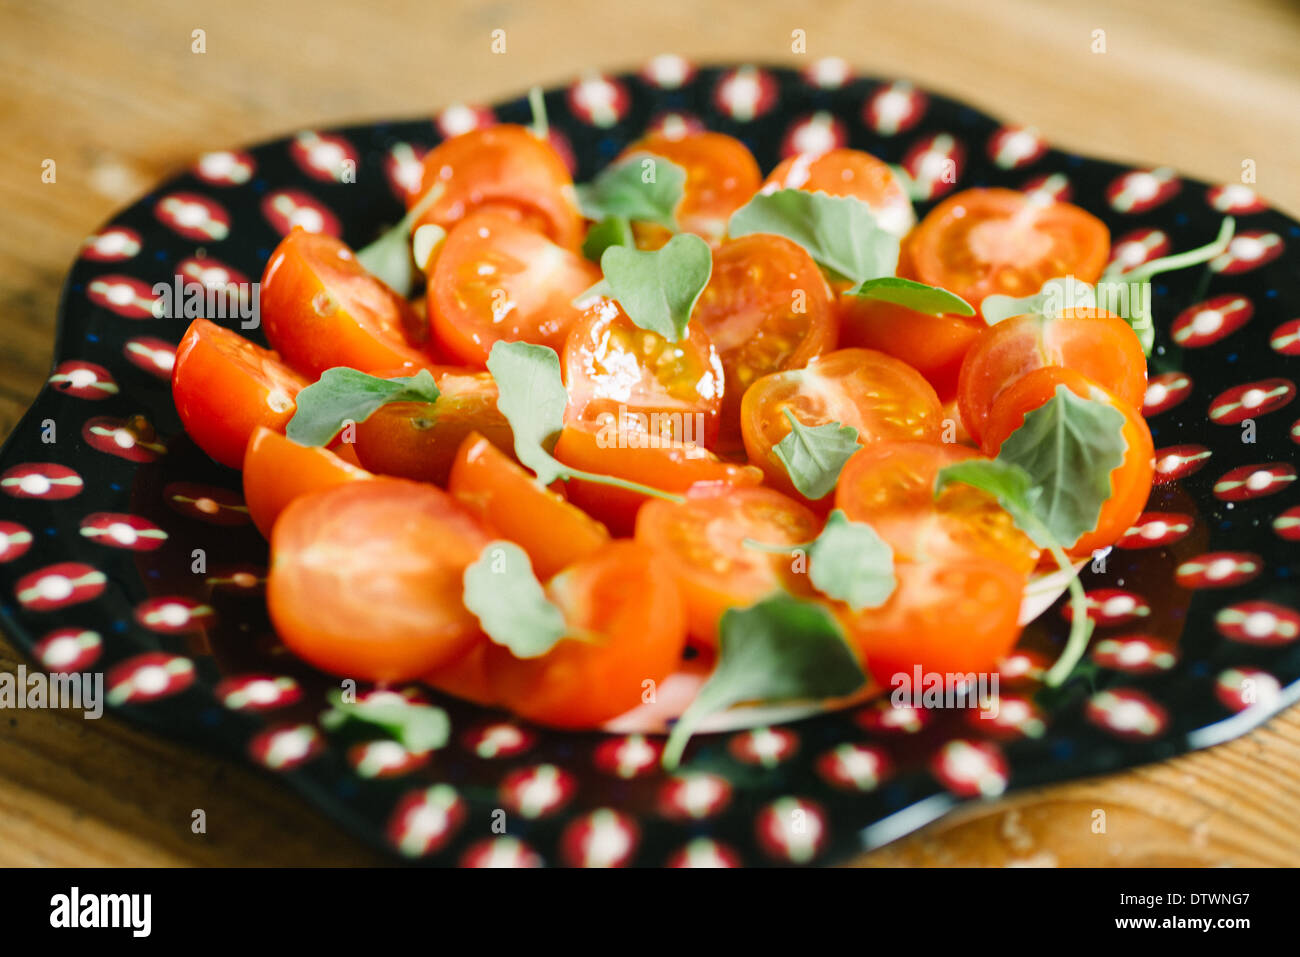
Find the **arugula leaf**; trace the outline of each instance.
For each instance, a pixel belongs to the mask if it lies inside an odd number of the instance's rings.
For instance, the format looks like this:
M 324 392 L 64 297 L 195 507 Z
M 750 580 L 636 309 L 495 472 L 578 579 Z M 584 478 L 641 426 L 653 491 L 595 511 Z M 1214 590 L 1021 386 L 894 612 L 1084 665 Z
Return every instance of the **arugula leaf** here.
M 516 658 L 536 658 L 549 652 L 568 633 L 562 611 L 547 599 L 533 571 L 528 555 L 516 544 L 499 540 L 489 543 L 476 561 L 467 566 L 463 578 L 464 583 L 463 600 L 466 608 L 476 616 L 490 640 L 509 649 Z
M 760 193 L 731 216 L 727 231 L 732 238 L 757 233 L 770 233 L 785 237 L 803 247 L 818 264 L 840 278 L 856 283 L 895 275 L 899 254 L 899 239 L 881 228 L 869 207 L 855 197 L 833 197 L 825 193 L 811 193 L 794 189 L 785 189 L 766 194 Z
M 443 747 L 449 738 L 451 727 L 446 711 L 434 706 L 407 701 L 395 693 L 380 695 L 377 700 L 344 701 L 341 690 L 334 689 L 326 697 L 332 707 L 321 715 L 321 723 L 329 730 L 337 730 L 351 720 L 381 727 L 412 753 L 423 753 Z
M 797 490 L 809 499 L 820 499 L 833 490 L 844 465 L 859 448 L 856 429 L 833 422 L 815 426 L 806 426 L 787 408 L 784 413 L 792 429 L 774 448 L 774 453 L 784 466 Z
M 1235 232 L 1235 219 L 1230 216 L 1224 218 L 1217 236 L 1211 243 L 1185 252 L 1159 258 L 1127 270 L 1120 261 L 1112 262 L 1103 275 L 1102 280 L 1120 280 L 1126 282 L 1145 282 L 1157 275 L 1210 261 L 1227 250 Z
M 684 169 L 664 158 L 647 153 L 638 153 L 604 168 L 590 184 L 578 184 L 576 190 L 580 209 L 587 218 L 597 220 L 613 217 L 658 224 L 676 232 L 679 228 L 673 213 L 683 197 L 686 175 Z
M 709 715 L 742 702 L 780 703 L 840 697 L 853 693 L 864 685 L 866 677 L 832 616 L 822 605 L 779 593 L 744 609 L 731 608 L 723 614 L 719 627 L 719 656 L 715 671 L 673 727 L 663 753 L 662 764 L 669 771 L 677 767 L 685 747 L 700 722 Z
M 881 606 L 890 597 L 897 585 L 891 547 L 866 523 L 850 521 L 842 510 L 832 510 L 822 531 L 809 548 L 809 577 L 815 587 L 829 597 L 844 601 L 855 611 Z
M 297 395 L 295 412 L 288 424 L 286 432 L 288 438 L 302 445 L 321 446 L 328 444 L 348 420 L 357 423 L 365 421 L 372 413 L 387 403 L 404 401 L 435 402 L 440 394 L 432 374 L 424 368 L 412 376 L 383 379 L 346 367 L 336 367 L 326 370 L 317 382 L 302 389 Z
M 933 315 L 954 314 L 973 317 L 975 309 L 961 297 L 944 289 L 903 278 L 890 276 L 868 280 L 849 290 L 848 294 L 867 299 L 876 299 L 900 305 L 917 312 Z
M 356 258 L 371 274 L 378 278 L 401 296 L 410 297 L 413 287 L 412 254 L 410 240 L 410 234 L 414 225 L 424 213 L 443 193 L 443 187 L 436 183 L 396 224 L 367 246 L 356 252 Z
M 628 218 L 621 216 L 608 216 L 593 225 L 589 230 L 585 238 L 582 249 L 584 257 L 593 262 L 599 263 L 605 250 L 613 246 L 634 246 L 635 242 Z
M 692 234 L 677 234 L 658 250 L 644 250 L 618 245 L 606 247 L 601 257 L 601 267 L 610 291 L 634 324 L 674 343 L 682 337 L 695 304 L 708 282 L 712 271 L 712 253 L 706 241 Z
M 544 141 L 549 140 L 549 123 L 543 88 L 539 86 L 534 86 L 529 89 L 527 96 L 532 116 L 532 122 L 529 128 L 535 137 Z

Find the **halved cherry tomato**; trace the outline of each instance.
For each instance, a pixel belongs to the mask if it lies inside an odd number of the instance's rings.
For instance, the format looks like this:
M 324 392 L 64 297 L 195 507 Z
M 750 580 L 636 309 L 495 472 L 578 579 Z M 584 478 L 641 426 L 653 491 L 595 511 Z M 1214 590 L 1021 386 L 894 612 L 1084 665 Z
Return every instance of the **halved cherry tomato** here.
M 294 228 L 274 250 L 263 273 L 260 289 L 261 316 L 268 340 L 291 366 L 313 380 L 328 368 L 344 366 L 370 373 L 380 370 L 397 370 L 393 374 L 409 374 L 436 361 L 409 342 L 407 337 L 420 329 L 419 319 L 405 300 L 362 266 L 350 249 L 337 238 Z
M 1135 331 L 1122 319 L 1101 309 L 1066 310 L 1060 318 L 1047 319 L 1038 315 L 1024 315 L 1005 320 L 984 331 L 966 354 L 959 376 L 958 401 L 962 419 L 972 438 L 981 443 L 990 411 L 1001 392 L 1030 371 L 1046 366 L 1062 366 L 1080 372 L 1132 406 L 1141 408 L 1146 389 L 1146 359 Z
M 446 485 L 459 447 L 469 434 L 478 432 L 499 448 L 513 455 L 513 434 L 506 419 L 497 407 L 498 391 L 495 381 L 488 372 L 472 373 L 446 373 L 436 380 L 441 394 L 435 402 L 395 402 L 383 406 L 355 426 L 355 452 L 362 466 L 373 473 Z
M 458 360 L 483 367 L 495 341 L 525 341 L 562 349 L 568 328 L 581 312 L 570 302 L 600 279 L 600 269 L 583 257 L 520 223 L 518 218 L 495 210 L 468 215 L 451 230 L 436 258 L 428 286 L 428 309 L 438 346 Z
M 974 557 L 996 560 L 1026 574 L 1036 565 L 1038 551 L 991 495 L 964 484 L 950 484 L 936 500 L 933 491 L 938 470 L 951 464 L 982 457 L 976 450 L 951 444 L 910 442 L 881 442 L 858 451 L 843 468 L 835 494 L 835 504 L 851 520 L 868 523 L 892 547 L 897 558 L 909 561 L 954 561 Z
M 1024 297 L 1038 292 L 1048 279 L 1069 276 L 1091 284 L 1099 278 L 1109 256 L 1109 233 L 1104 223 L 1086 211 L 1069 203 L 1045 201 L 1011 189 L 982 188 L 962 191 L 940 202 L 920 223 L 908 243 L 917 280 L 949 290 L 979 309 L 984 298 L 993 293 Z
M 422 678 L 423 683 L 461 699 L 485 706 L 491 706 L 497 703 L 490 684 L 487 671 L 487 659 L 490 640 L 481 633 L 468 650 L 450 663 L 442 666 Z
M 541 487 L 533 476 L 479 434 L 471 433 L 462 443 L 450 472 L 448 491 L 483 522 L 505 538 L 519 545 L 527 552 L 538 577 L 544 581 L 566 566 L 594 552 L 610 539 L 608 532 L 601 524 L 567 501 L 561 492 Z
M 655 333 L 637 327 L 614 300 L 602 297 L 589 307 L 571 329 L 563 353 L 564 377 L 570 396 L 566 419 L 596 426 L 612 421 L 621 428 L 635 429 L 685 442 L 711 446 L 717 439 L 725 376 L 722 363 L 707 334 L 692 321 L 684 338 L 672 343 Z
M 748 606 L 778 590 L 809 593 L 808 576 L 794 567 L 795 556 L 748 546 L 745 539 L 768 545 L 800 545 L 813 540 L 820 531 L 821 521 L 811 510 L 779 492 L 761 487 L 709 489 L 689 493 L 684 505 L 658 499 L 645 504 L 637 518 L 635 540 L 658 549 L 663 562 L 676 577 L 686 604 L 689 635 L 697 642 L 716 647 L 719 619 L 727 608 Z
M 660 682 L 676 669 L 685 643 L 685 615 L 677 584 L 654 550 L 633 542 L 613 542 L 554 577 L 546 586 L 547 595 L 562 611 L 573 636 L 562 639 L 547 653 L 534 659 L 517 659 L 507 648 L 492 643 L 487 649 L 487 671 L 493 696 L 512 712 L 544 725 L 567 728 L 592 728 L 639 705 L 649 682 Z
M 672 493 L 683 493 L 699 486 L 732 487 L 757 486 L 763 474 L 753 467 L 725 463 L 701 446 L 670 443 L 656 438 L 641 446 L 635 433 L 629 434 L 612 427 L 598 429 L 587 425 L 571 424 L 564 427 L 554 449 L 554 455 L 561 462 L 575 469 L 619 478 Z M 641 493 L 577 479 L 566 482 L 569 500 L 603 522 L 615 536 L 630 536 L 634 530 L 637 511 L 649 498 Z
M 260 532 L 269 539 L 275 520 L 291 501 L 304 494 L 345 483 L 373 478 L 370 473 L 343 460 L 327 449 L 299 445 L 279 433 L 263 427 L 257 427 L 249 441 L 243 463 L 243 485 L 245 501 L 251 518 Z
M 757 379 L 772 372 L 803 367 L 814 357 L 835 349 L 837 330 L 832 308 L 830 288 L 813 259 L 799 245 L 776 235 L 757 234 L 726 241 L 714 253 L 712 275 L 690 318 L 708 334 L 720 356 L 726 374 L 722 424 L 724 434 L 738 440 L 741 396 Z
M 280 638 L 297 656 L 330 673 L 370 681 L 403 681 L 426 675 L 468 651 L 480 633 L 479 621 L 462 605 L 463 573 L 492 539 L 489 533 L 450 496 L 429 484 L 378 478 L 339 485 L 296 498 L 282 513 L 273 530 L 267 596 L 271 619 Z
M 567 168 L 555 149 L 524 126 L 501 124 L 465 132 L 438 145 L 424 157 L 421 189 L 407 197 L 407 207 L 412 207 L 431 189 L 438 190 L 438 197 L 422 215 L 418 224 L 434 223 L 448 230 L 472 211 L 485 207 L 515 207 L 530 221 L 538 224 L 554 242 L 568 249 L 576 249 L 583 239 L 583 222 L 575 201 L 572 181 Z
M 918 667 L 922 675 L 988 673 L 996 670 L 997 664 L 1015 645 L 1020 634 L 1019 612 L 1027 575 L 1000 562 L 974 558 L 957 558 L 934 561 L 895 563 L 898 586 L 884 606 L 855 613 L 845 609 L 840 613 L 850 640 L 865 658 L 867 670 L 883 689 L 898 687 L 893 677 L 901 675 L 914 684 Z
M 296 410 L 295 397 L 309 382 L 282 362 L 277 354 L 205 319 L 194 319 L 178 346 L 172 376 L 173 399 L 184 428 L 197 445 L 218 462 L 233 468 L 240 468 L 250 436 L 259 425 L 282 433 Z
M 797 189 L 809 192 L 823 192 L 833 196 L 851 196 L 864 202 L 873 212 L 882 228 L 901 237 L 915 224 L 915 215 L 905 189 L 886 163 L 866 152 L 847 148 L 839 148 L 820 153 L 803 153 L 784 160 L 768 175 L 760 191 L 770 192 L 782 189 Z
M 635 142 L 624 151 L 621 158 L 640 153 L 649 153 L 662 157 L 683 168 L 686 174 L 683 197 L 675 212 L 678 225 L 685 231 L 697 234 L 710 241 L 716 241 L 724 235 L 730 215 L 750 200 L 761 184 L 761 173 L 756 160 L 745 145 L 733 137 L 711 131 L 696 131 L 675 138 L 659 133 L 653 133 Z
M 803 498 L 794 487 L 786 469 L 773 450 L 792 430 L 785 413 L 787 409 L 805 426 L 813 427 L 833 422 L 856 429 L 860 445 L 893 440 L 938 441 L 942 428 L 943 411 L 935 392 L 921 375 L 900 360 L 871 349 L 841 349 L 813 359 L 806 367 L 763 376 L 744 395 L 741 420 L 744 443 L 750 462 L 762 469 L 769 484 L 793 496 Z
M 1058 386 L 1065 386 L 1077 395 L 1102 401 L 1123 413 L 1125 419 L 1122 435 L 1128 447 L 1121 464 L 1110 472 L 1111 494 L 1103 506 L 1094 530 L 1085 534 L 1075 543 L 1062 543 L 1071 555 L 1077 557 L 1089 555 L 1096 549 L 1112 544 L 1130 528 L 1145 506 L 1150 493 L 1154 470 L 1152 438 L 1148 426 L 1138 411 L 1080 373 L 1060 367 L 1047 367 L 1028 373 L 1003 391 L 993 406 L 984 438 L 984 450 L 991 455 L 996 455 L 1006 438 L 1022 425 L 1026 414 L 1040 407 L 1054 396 Z
M 929 315 L 880 300 L 841 296 L 838 305 L 841 344 L 878 350 L 901 360 L 919 372 L 934 389 L 942 402 L 956 397 L 959 371 L 966 354 L 986 326 L 982 321 L 954 315 Z

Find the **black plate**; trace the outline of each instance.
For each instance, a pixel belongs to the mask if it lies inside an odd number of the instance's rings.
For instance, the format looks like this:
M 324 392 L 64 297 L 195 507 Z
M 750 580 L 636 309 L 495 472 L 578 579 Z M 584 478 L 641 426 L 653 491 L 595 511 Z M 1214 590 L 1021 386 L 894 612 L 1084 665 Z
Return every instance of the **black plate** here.
M 394 171 L 465 122 L 529 120 L 524 97 L 485 110 L 449 109 L 436 119 L 379 123 L 296 137 L 206 159 L 118 215 L 73 265 L 62 299 L 56 373 L 6 444 L 0 464 L 0 614 L 6 631 L 46 669 L 104 670 L 113 710 L 151 729 L 268 766 L 348 829 L 403 855 L 434 863 L 829 863 L 900 836 L 966 799 L 1155 761 L 1241 734 L 1300 696 L 1296 465 L 1300 426 L 1294 419 L 1300 277 L 1281 252 L 1300 241 L 1300 227 L 1238 187 L 1225 189 L 1046 149 L 1031 131 L 1013 129 L 955 101 L 847 73 L 839 62 L 823 61 L 804 73 L 768 68 L 700 68 L 662 57 L 637 74 L 588 79 L 545 95 L 553 131 L 574 160 L 576 179 L 588 178 L 652 123 L 699 123 L 745 140 L 766 171 L 788 150 L 843 142 L 904 166 L 930 193 L 918 213 L 951 189 L 995 185 L 1053 190 L 1103 218 L 1115 236 L 1186 249 L 1211 240 L 1226 210 L 1238 215 L 1239 237 L 1223 261 L 1158 280 L 1153 294 L 1158 338 L 1147 410 L 1163 473 L 1147 507 L 1168 531 L 1150 523 L 1083 576 L 1101 615 L 1088 670 L 1049 706 L 1034 700 L 1036 668 L 1054 656 L 1066 633 L 1059 603 L 1030 627 L 1003 680 L 1002 720 L 984 721 L 963 712 L 866 707 L 765 731 L 699 737 L 675 779 L 656 770 L 656 741 L 545 731 L 423 691 L 450 713 L 454 732 L 448 746 L 422 758 L 317 725 L 327 681 L 278 648 L 267 624 L 258 580 L 267 548 L 239 509 L 239 475 L 212 463 L 181 432 L 168 387 L 167 361 L 187 322 L 151 317 L 152 284 L 170 281 L 191 257 L 257 279 L 295 203 L 319 204 L 301 215 L 361 246 L 401 214 Z M 116 443 L 136 415 L 156 429 L 161 454 Z M 355 182 L 335 182 L 339 156 L 356 160 Z M 207 570 L 193 572 L 196 549 L 203 550 Z

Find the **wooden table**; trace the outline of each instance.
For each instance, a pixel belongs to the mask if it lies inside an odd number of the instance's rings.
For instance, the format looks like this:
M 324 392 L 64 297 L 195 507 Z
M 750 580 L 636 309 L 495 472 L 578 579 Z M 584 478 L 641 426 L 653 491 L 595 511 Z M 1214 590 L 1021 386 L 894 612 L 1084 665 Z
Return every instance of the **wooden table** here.
M 1244 159 L 1256 160 L 1259 192 L 1279 206 L 1300 214 L 1300 182 L 1293 173 L 1300 148 L 1300 14 L 1284 0 L 1166 0 L 1138 5 L 1115 0 L 1053 5 L 1024 1 L 900 0 L 817 2 L 662 0 L 647 4 L 609 0 L 395 3 L 378 10 L 351 3 L 84 3 L 0 1 L 0 209 L 0 434 L 7 434 L 47 376 L 60 283 L 82 236 L 198 153 L 317 125 L 424 112 L 457 101 L 487 102 L 532 84 L 562 81 L 589 66 L 618 69 L 665 50 L 704 60 L 803 62 L 822 55 L 841 55 L 868 73 L 903 76 L 1040 129 L 1049 139 L 1091 154 L 1133 161 L 1166 162 L 1211 182 L 1237 179 Z M 345 864 L 380 860 L 295 797 L 260 774 L 138 732 L 109 716 L 92 724 L 57 712 L 0 712 L 0 865 Z M 1300 865 L 1300 706 L 1234 743 L 1132 772 L 1022 794 L 970 808 L 862 859 L 863 864 L 1048 865 Z M 22 656 L 0 639 L 0 668 L 14 669 Z M 207 812 L 208 834 L 189 831 L 194 808 Z M 1107 811 L 1107 834 L 1092 834 L 1092 811 Z M 806 31 L 807 57 L 790 50 L 794 30 Z M 40 181 L 44 159 L 57 162 L 57 183 Z M 506 54 L 489 49 L 495 29 L 506 30 Z M 205 30 L 206 53 L 192 53 L 194 30 Z M 1096 30 L 1105 30 L 1106 53 L 1091 53 Z

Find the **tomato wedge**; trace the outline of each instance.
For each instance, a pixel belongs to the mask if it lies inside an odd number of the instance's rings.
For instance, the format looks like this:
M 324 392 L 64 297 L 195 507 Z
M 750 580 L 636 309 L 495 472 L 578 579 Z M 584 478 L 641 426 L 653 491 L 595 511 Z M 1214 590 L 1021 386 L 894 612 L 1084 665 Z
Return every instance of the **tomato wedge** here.
M 958 383 L 958 402 L 962 420 L 971 436 L 981 444 L 991 408 L 1001 392 L 1022 376 L 1038 368 L 1055 365 L 1078 371 L 1129 405 L 1140 408 L 1145 395 L 1147 367 L 1140 340 L 1126 321 L 1103 310 L 1066 310 L 1059 319 L 1028 315 L 1009 318 L 982 332 L 963 360 Z
M 403 370 L 407 375 L 435 361 L 408 342 L 407 337 L 420 331 L 421 323 L 406 301 L 362 266 L 350 248 L 336 238 L 295 227 L 274 250 L 263 273 L 260 288 L 260 313 L 268 340 L 290 366 L 314 381 L 328 368 L 344 366 L 371 373 L 377 370 Z
M 1111 495 L 1103 505 L 1094 530 L 1081 536 L 1076 543 L 1062 543 L 1073 557 L 1083 557 L 1116 541 L 1133 525 L 1147 503 L 1154 474 L 1154 449 L 1149 427 L 1138 411 L 1080 373 L 1060 367 L 1046 367 L 1027 374 L 1003 391 L 993 406 L 984 438 L 984 448 L 988 454 L 995 455 L 1009 435 L 1022 425 L 1026 414 L 1040 407 L 1054 396 L 1057 387 L 1063 385 L 1079 396 L 1098 399 L 1119 410 L 1126 417 L 1121 433 L 1128 446 L 1122 463 L 1110 472 Z
M 820 531 L 821 521 L 809 508 L 775 490 L 760 488 L 712 488 L 690 493 L 684 505 L 662 500 L 649 501 L 640 511 L 636 524 L 635 540 L 656 548 L 679 584 L 686 606 L 689 635 L 698 643 L 716 647 L 719 618 L 728 608 L 748 606 L 780 589 L 806 595 L 811 590 L 805 573 L 794 568 L 794 556 L 748 546 L 746 540 L 771 545 L 799 545 L 813 540 Z
M 442 666 L 421 679 L 426 684 L 452 696 L 484 706 L 492 706 L 498 703 L 492 691 L 487 671 L 488 649 L 491 641 L 481 633 L 468 650 L 450 663 Z
M 446 353 L 465 363 L 484 366 L 495 341 L 523 341 L 544 344 L 561 351 L 569 327 L 581 311 L 570 304 L 574 298 L 600 280 L 600 270 L 583 257 L 522 224 L 519 216 L 493 210 L 469 215 L 452 228 L 436 258 L 428 286 L 428 309 L 435 340 Z
M 564 377 L 570 396 L 566 419 L 598 427 L 611 422 L 618 428 L 636 430 L 678 441 L 711 446 L 717 439 L 722 402 L 724 374 L 721 361 L 707 335 L 694 323 L 688 324 L 686 337 L 672 343 L 655 333 L 637 327 L 614 300 L 602 297 L 589 307 L 571 329 L 563 353 Z
M 309 382 L 280 361 L 276 353 L 258 346 L 236 333 L 204 319 L 194 319 L 177 347 L 172 376 L 173 399 L 185 431 L 202 450 L 225 466 L 240 468 L 250 436 L 260 425 L 282 433 L 296 410 L 295 397 Z
M 473 130 L 444 141 L 428 153 L 423 162 L 421 189 L 407 197 L 407 205 L 410 209 L 432 188 L 438 196 L 421 216 L 417 224 L 436 224 L 448 230 L 472 211 L 485 207 L 516 209 L 558 245 L 575 250 L 583 239 L 583 222 L 576 204 L 570 172 L 554 148 L 522 125 L 502 124 Z
M 485 524 L 526 551 L 539 578 L 544 581 L 565 567 L 597 550 L 610 539 L 608 532 L 601 524 L 567 501 L 561 492 L 541 487 L 534 477 L 481 435 L 472 432 L 461 445 L 450 473 L 448 491 Z
M 260 532 L 269 539 L 275 521 L 283 510 L 295 499 L 305 494 L 345 483 L 372 478 L 370 473 L 345 461 L 327 449 L 301 446 L 275 431 L 259 426 L 249 440 L 243 463 L 243 485 L 245 501 L 251 518 Z
M 467 653 L 481 631 L 477 619 L 462 605 L 463 571 L 492 539 L 488 532 L 451 497 L 431 485 L 385 478 L 339 485 L 296 498 L 282 513 L 273 530 L 267 596 L 271 618 L 278 635 L 289 649 L 312 665 L 333 674 L 370 681 L 401 681 L 419 678 Z
M 768 175 L 761 188 L 762 193 L 785 189 L 797 189 L 809 192 L 823 192 L 833 196 L 850 196 L 861 200 L 871 209 L 882 228 L 901 237 L 915 224 L 915 214 L 905 189 L 886 163 L 866 152 L 847 148 L 838 148 L 820 153 L 803 153 L 785 159 Z
M 756 160 L 745 145 L 733 137 L 711 131 L 695 131 L 676 138 L 655 132 L 635 142 L 624 151 L 620 159 L 638 153 L 649 153 L 662 157 L 683 168 L 686 174 L 683 197 L 675 212 L 678 225 L 685 231 L 697 234 L 710 241 L 717 241 L 724 235 L 730 215 L 750 200 L 761 184 L 761 174 Z
M 493 697 L 512 712 L 540 724 L 564 728 L 593 728 L 641 704 L 644 693 L 676 670 L 685 642 L 685 614 L 675 580 L 652 549 L 633 542 L 613 542 L 557 575 L 546 586 L 547 595 L 561 610 L 574 636 L 562 639 L 551 651 L 535 659 L 518 659 L 505 647 L 491 643 L 487 650 L 487 671 Z
M 813 427 L 833 422 L 856 429 L 860 445 L 891 440 L 938 441 L 942 430 L 943 411 L 935 392 L 921 375 L 902 362 L 883 353 L 864 349 L 843 349 L 814 358 L 805 368 L 775 373 L 759 379 L 743 396 L 741 422 L 745 447 L 751 463 L 762 469 L 769 484 L 793 496 L 803 498 L 794 487 L 785 468 L 774 449 L 791 431 L 786 409 L 804 426 Z
M 1070 276 L 1090 284 L 1100 277 L 1109 256 L 1109 233 L 1104 223 L 1081 208 L 1064 202 L 1045 201 L 1011 189 L 981 188 L 962 191 L 942 201 L 922 220 L 909 240 L 909 251 L 918 281 L 948 289 L 979 309 L 985 296 L 996 293 L 1021 297 L 1037 293 L 1048 279 Z

